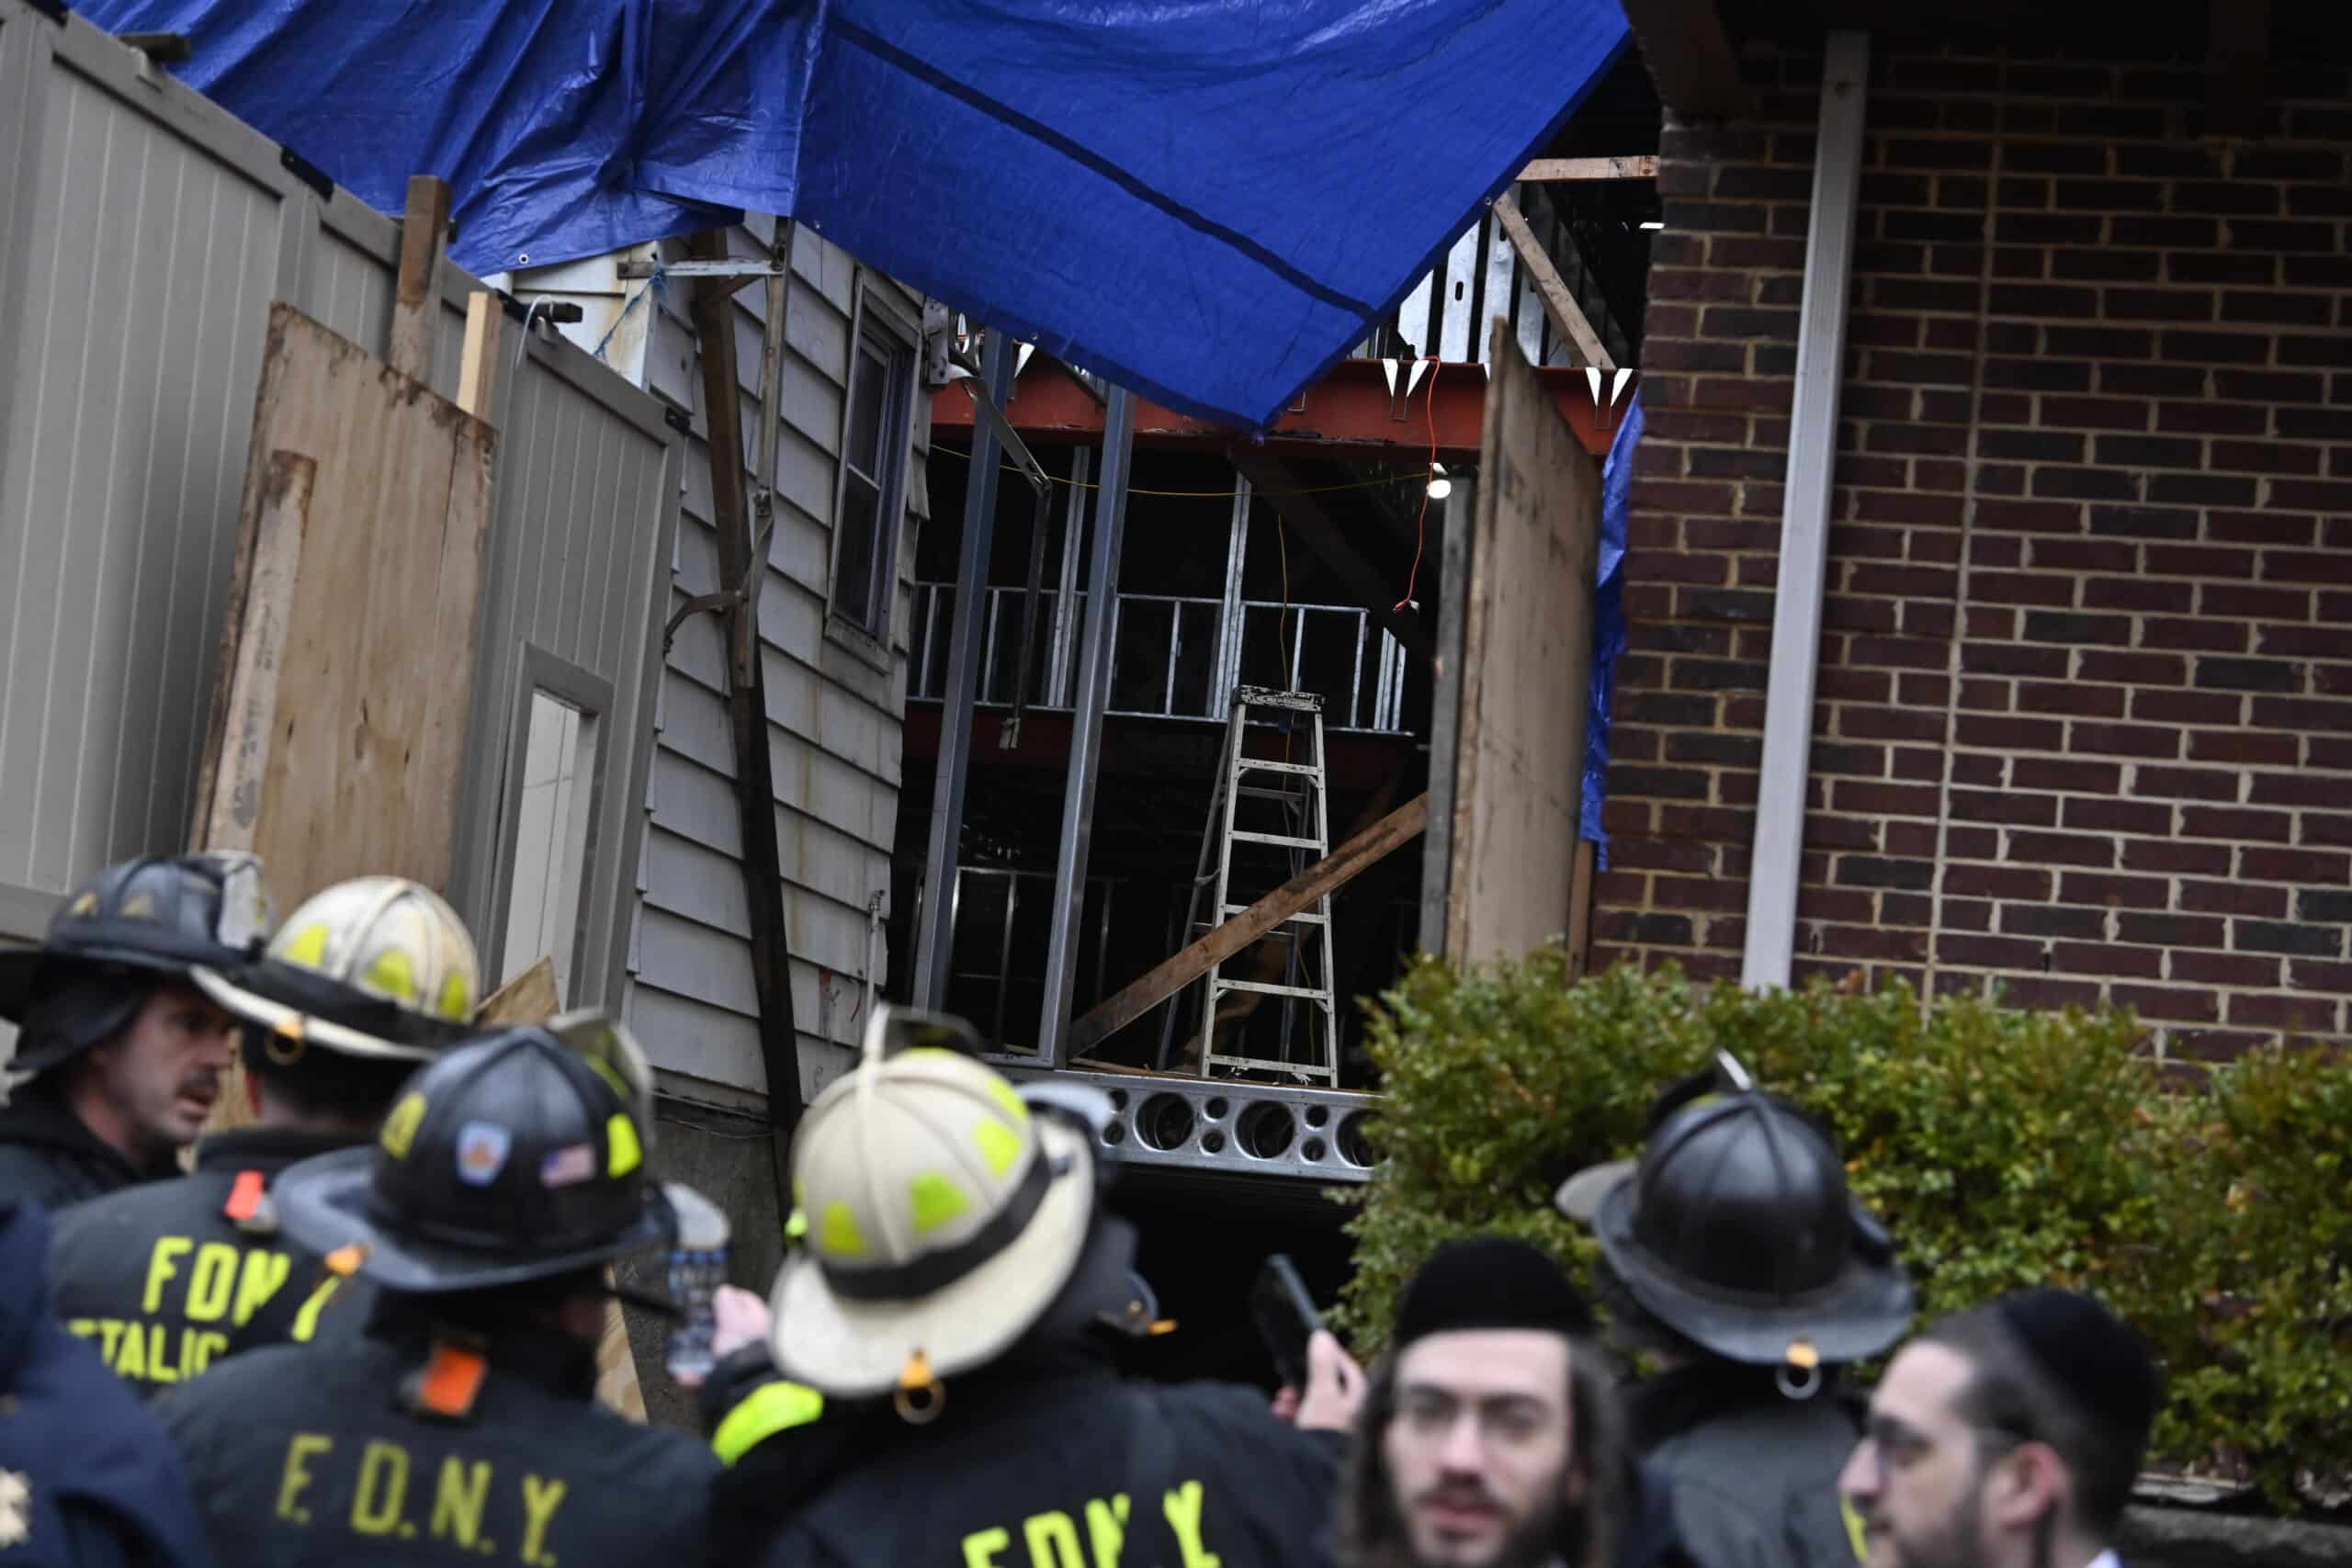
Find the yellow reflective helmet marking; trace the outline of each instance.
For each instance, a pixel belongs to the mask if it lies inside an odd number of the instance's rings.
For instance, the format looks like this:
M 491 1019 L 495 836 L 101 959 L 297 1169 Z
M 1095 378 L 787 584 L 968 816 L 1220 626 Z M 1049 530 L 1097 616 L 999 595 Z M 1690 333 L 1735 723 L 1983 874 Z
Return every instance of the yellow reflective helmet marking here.
M 314 969 L 321 968 L 323 964 L 330 936 L 329 928 L 322 922 L 303 927 L 283 943 L 279 955 L 285 962 Z
M 992 1075 L 988 1087 L 990 1093 L 1016 1128 L 1025 1124 L 1030 1117 L 1027 1106 L 1009 1083 Z
M 614 1113 L 607 1121 L 607 1175 L 617 1178 L 636 1168 L 642 1162 L 642 1147 L 635 1123 L 626 1113 Z
M 428 1104 L 421 1093 L 412 1091 L 402 1098 L 388 1115 L 382 1127 L 379 1140 L 385 1150 L 396 1158 L 404 1158 Z
M 395 998 L 412 1005 L 417 1000 L 416 985 L 413 964 L 407 953 L 398 949 L 388 948 L 377 956 L 361 977 L 362 984 L 390 995 Z
M 816 1391 L 797 1383 L 777 1381 L 761 1385 L 726 1415 L 712 1436 L 711 1448 L 722 1463 L 730 1466 L 759 1443 L 779 1432 L 816 1422 L 823 1413 L 823 1397 Z
M 471 990 L 465 974 L 453 972 L 445 978 L 438 1001 L 438 1013 L 448 1021 L 463 1022 L 469 1018 L 472 1009 Z
M 128 919 L 154 920 L 159 918 L 158 906 L 153 894 L 142 890 L 126 898 L 118 912 L 118 918 Z
M 846 1202 L 836 1201 L 827 1205 L 823 1211 L 819 1236 L 819 1246 L 826 1252 L 843 1257 L 862 1257 L 867 1250 L 866 1242 L 854 1214 Z
M 999 1178 L 1006 1176 L 1017 1163 L 1025 1145 L 1019 1133 L 1013 1128 L 992 1117 L 983 1116 L 974 1125 L 972 1136 L 991 1174 Z
M 918 1235 L 928 1234 L 970 1210 L 970 1201 L 964 1190 L 947 1175 L 938 1170 L 925 1170 L 911 1179 L 910 1196 L 914 1225 Z

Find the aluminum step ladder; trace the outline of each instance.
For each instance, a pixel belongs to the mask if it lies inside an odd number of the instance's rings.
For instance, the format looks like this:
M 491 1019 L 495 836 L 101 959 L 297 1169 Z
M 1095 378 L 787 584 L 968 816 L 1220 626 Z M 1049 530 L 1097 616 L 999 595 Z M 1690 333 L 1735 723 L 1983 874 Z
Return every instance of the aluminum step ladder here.
M 1240 684 L 1232 693 L 1227 735 L 1192 889 L 1184 941 L 1194 941 L 1329 854 L 1328 797 L 1321 695 Z M 1330 903 L 1328 894 L 1242 951 L 1271 942 L 1287 942 L 1283 983 L 1227 977 L 1226 962 L 1213 964 L 1197 987 L 1201 1046 L 1200 1077 L 1272 1075 L 1337 1087 L 1338 1061 Z M 1255 993 L 1280 998 L 1283 1009 L 1279 1058 L 1216 1052 L 1216 1021 L 1218 1007 L 1235 993 Z M 1236 825 L 1243 801 L 1272 802 L 1282 832 Z M 1236 879 L 1235 846 L 1250 846 L 1253 870 L 1273 858 L 1261 852 L 1281 852 L 1288 870 Z M 1254 721 L 1261 737 L 1272 730 L 1285 736 L 1282 759 L 1251 754 L 1249 743 Z M 1182 1003 L 1170 1008 L 1162 1028 L 1159 1066 L 1171 1067 Z M 1311 737 L 1311 755 L 1302 761 L 1289 758 L 1289 737 Z M 1301 1012 L 1306 1025 L 1300 1049 L 1293 1050 Z

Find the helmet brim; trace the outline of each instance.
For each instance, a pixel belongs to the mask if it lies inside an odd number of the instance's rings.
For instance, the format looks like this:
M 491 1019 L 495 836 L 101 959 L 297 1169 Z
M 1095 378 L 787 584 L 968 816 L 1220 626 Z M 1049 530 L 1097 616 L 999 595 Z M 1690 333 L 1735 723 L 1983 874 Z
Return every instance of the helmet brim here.
M 51 952 L 40 945 L 11 940 L 0 943 L 0 1021 L 20 1025 L 42 988 L 44 978 L 62 978 L 78 972 L 116 969 L 138 971 L 160 985 L 175 981 L 193 984 L 198 966 L 193 961 L 136 949 L 96 946 L 66 953 Z
M 1030 1222 L 1002 1249 L 956 1281 L 922 1297 L 902 1302 L 851 1299 L 833 1292 L 813 1253 L 803 1249 L 786 1258 L 772 1292 L 772 1354 L 781 1374 L 840 1400 L 876 1397 L 898 1389 L 902 1371 L 919 1352 L 942 1381 L 987 1364 L 1004 1353 L 1047 1313 L 1069 1285 L 1085 1249 L 1095 1214 L 1096 1163 L 1086 1136 L 1055 1118 L 1037 1118 L 1038 1157 L 1068 1164 L 1052 1180 Z
M 1629 1176 L 1617 1180 L 1600 1201 L 1594 1226 L 1603 1255 L 1637 1303 L 1675 1332 L 1725 1359 L 1766 1367 L 1789 1364 L 1792 1347 L 1803 1341 L 1826 1364 L 1848 1364 L 1888 1349 L 1906 1334 L 1917 1309 L 1911 1282 L 1898 1262 L 1875 1263 L 1856 1255 L 1828 1285 L 1771 1304 L 1734 1297 L 1670 1270 L 1641 1246 L 1635 1235 L 1635 1183 Z
M 334 981 L 306 976 L 267 959 L 229 970 L 201 967 L 189 971 L 194 984 L 224 1009 L 274 1034 L 317 1044 L 344 1055 L 372 1059 L 427 1063 L 483 1032 L 469 1024 L 433 1019 Z M 327 1014 L 328 1006 L 348 1017 L 374 1014 L 384 1024 L 380 1030 L 357 1028 Z
M 666 1246 L 676 1227 L 671 1203 L 658 1183 L 646 1183 L 644 1213 L 627 1232 L 593 1247 L 518 1258 L 511 1252 L 488 1254 L 393 1235 L 366 1213 L 375 1150 L 361 1145 L 301 1161 L 283 1170 L 270 1187 L 284 1233 L 298 1245 L 324 1257 L 348 1246 L 363 1248 L 357 1274 L 388 1291 L 413 1294 L 431 1294 L 524 1283 L 607 1262 L 623 1256 Z

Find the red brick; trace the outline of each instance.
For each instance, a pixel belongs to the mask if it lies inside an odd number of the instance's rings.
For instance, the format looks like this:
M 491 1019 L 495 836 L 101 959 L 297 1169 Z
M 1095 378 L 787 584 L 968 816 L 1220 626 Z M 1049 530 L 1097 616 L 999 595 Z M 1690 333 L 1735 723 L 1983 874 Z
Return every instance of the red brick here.
M 2298 958 L 2288 962 L 2290 983 L 2296 988 L 2335 992 L 2339 995 L 2352 992 L 2352 964 Z
M 2134 795 L 2145 797 L 2233 802 L 2240 798 L 2239 774 L 2217 770 L 2143 766 L 2134 776 Z
M 2055 827 L 2059 796 L 2007 791 L 1954 790 L 1951 794 L 1951 811 L 1954 820 L 2030 827 Z
M 1961 682 L 1959 703 L 1960 707 L 1980 711 L 2003 712 L 2009 711 L 2012 705 L 2011 687 L 2008 682 L 1996 680 L 1973 679 Z
M 2252 722 L 2256 726 L 2281 729 L 2352 733 L 2352 702 L 2258 695 L 2254 699 Z
M 2313 545 L 2319 531 L 2317 518 L 2267 511 L 2237 512 L 2216 510 L 2207 513 L 2207 536 L 2217 542 L 2247 543 L 2278 547 L 2302 547 Z
M 2088 717 L 2122 718 L 2126 705 L 2126 693 L 2120 688 L 2095 684 L 2021 682 L 2017 687 L 2018 711 Z
M 2188 948 L 2221 948 L 2226 944 L 2226 922 L 2220 918 L 2173 914 L 2138 913 L 2119 917 L 2115 939 L 2127 943 Z
M 2083 681 L 2120 682 L 2139 685 L 2177 686 L 2186 683 L 2189 672 L 2188 661 L 2180 657 L 2165 653 L 2129 652 L 2095 649 L 2082 652 L 2075 673 Z
M 2042 955 L 2041 943 L 2032 941 L 1994 936 L 1946 932 L 1938 940 L 1934 955 L 1936 963 L 1995 969 L 2039 968 Z
M 2089 796 L 2066 796 L 2062 824 L 2068 829 L 2104 833 L 2128 833 L 2164 837 L 2172 831 L 2173 807 L 2164 804 Z
M 2066 973 L 2132 976 L 2151 979 L 2162 977 L 2162 951 L 2144 947 L 2101 943 L 2063 942 L 2056 944 L 2052 957 L 2056 968 Z
M 2283 961 L 2276 956 L 2183 950 L 2171 954 L 2170 977 L 2175 980 L 2218 987 L 2275 987 L 2279 985 Z
M 2215 838 L 2287 844 L 2291 839 L 2292 819 L 2287 813 L 2235 808 L 2192 806 L 2181 808 L 2181 834 L 2193 838 Z
M 2249 646 L 2252 628 L 2242 624 L 2210 618 L 2151 618 L 2143 623 L 2143 637 L 2151 644 L 2199 651 L 2242 652 Z
M 2338 998 L 2290 997 L 2241 992 L 2228 998 L 2228 1016 L 2231 1023 L 2302 1033 L 2335 1032 L 2338 1027 L 2343 1005 Z
M 2212 992 L 2173 988 L 2120 985 L 2111 987 L 2109 1000 L 2118 1006 L 2132 1009 L 2139 1017 L 2166 1021 L 2210 1022 L 2218 1021 L 2219 999 Z
M 2298 761 L 2298 736 L 2248 730 L 2201 729 L 2189 732 L 2188 756 L 2193 761 L 2225 762 L 2261 766 L 2291 766 Z
M 2302 838 L 2305 844 L 2352 846 L 2352 815 L 2308 813 L 2302 818 Z
M 1796 912 L 1798 920 L 1833 920 L 1849 922 L 1867 922 L 1873 918 L 1875 894 L 1866 889 L 1837 888 L 1809 885 L 1800 886 Z
M 1928 674 L 1920 672 L 1905 672 L 1900 677 L 1896 689 L 1898 701 L 1908 707 L 1942 706 L 1951 701 L 1952 682 L 1948 676 Z
M 2169 1038 L 2167 1051 L 2171 1056 L 2219 1064 L 2233 1062 L 2249 1050 L 2267 1043 L 2268 1037 L 2254 1032 L 2211 1030 L 2177 1032 Z M 2196 1091 L 2205 1087 L 2202 1077 L 2186 1080 L 2181 1087 Z
M 2313 583 L 2352 583 L 2352 556 L 2339 551 L 2310 553 L 2274 549 L 2264 556 L 2262 575 L 2267 579 L 2290 582 Z
M 1890 818 L 1880 825 L 1885 853 L 1893 857 L 1934 859 L 1939 852 L 1939 834 L 1937 823 L 1917 819 Z
M 1947 827 L 1945 836 L 1946 853 L 1953 860 L 1990 861 L 1997 857 L 2000 848 L 2000 831 L 1994 828 L 1951 824 Z
M 1956 900 L 1948 898 L 1943 905 L 1942 926 L 1947 931 L 1983 932 L 1990 930 L 1992 904 L 1982 900 Z
M 1748 893 L 1745 884 L 1718 878 L 1697 878 L 1662 875 L 1655 876 L 1649 902 L 1658 908 L 1730 912 L 1745 910 Z
M 2232 874 L 2233 852 L 2228 845 L 2160 840 L 2132 840 L 2122 845 L 2122 865 L 2127 871 L 2224 877 Z
M 1612 869 L 1671 871 L 1711 875 L 1715 870 L 1715 849 L 1710 845 L 1667 840 L 1616 835 L 1609 847 Z
M 2067 902 L 2143 909 L 2164 909 L 2168 899 L 2169 885 L 2161 879 L 2070 871 L 2064 874 L 2059 886 L 2058 897 Z
M 1890 926 L 1928 927 L 1933 923 L 1935 900 L 1926 895 L 1891 892 L 1880 893 L 1878 924 Z
M 2018 756 L 2011 762 L 2009 783 L 2013 788 L 2056 790 L 2093 794 L 2114 794 L 2121 788 L 2121 765 L 2041 757 Z
M 1993 897 L 2013 900 L 2043 900 L 2049 898 L 2054 881 L 2053 874 L 2045 870 L 2007 865 L 1962 864 L 1947 864 L 1942 875 L 1942 889 L 1947 896 Z
M 1976 521 L 1981 526 L 2019 532 L 2073 534 L 2082 532 L 2083 516 L 2078 507 L 2052 502 L 2009 499 L 1980 501 L 1976 510 Z
M 2047 939 L 2098 940 L 2104 937 L 2107 920 L 2106 912 L 2098 908 L 2035 905 L 2003 905 L 1998 922 L 2004 934 Z
M 2005 858 L 2012 862 L 2032 864 L 2072 865 L 2102 868 L 2111 867 L 2116 863 L 2117 845 L 2114 839 L 2078 834 L 2036 832 L 2018 830 L 2008 833 Z
M 2064 746 L 2065 725 L 2060 720 L 2027 719 L 2007 716 L 1961 714 L 1957 717 L 1953 729 L 1958 745 L 1993 750 L 2018 749 L 2055 751 Z
M 2153 759 L 2173 759 L 2180 755 L 2181 731 L 2153 727 L 2077 721 L 2070 725 L 2065 748 L 2069 752 L 2128 756 Z
M 2075 582 L 2071 579 L 2054 574 L 2038 573 L 1972 572 L 1969 583 L 1970 598 L 1992 604 L 2009 604 L 2071 608 L 2075 599 Z
M 2236 725 L 2244 719 L 2245 698 L 2229 693 L 2142 690 L 2132 693 L 2130 716 L 2136 720 L 2154 723 Z
M 1934 787 L 1900 784 L 1868 780 L 1844 779 L 1837 780 L 1831 796 L 1837 811 L 1878 816 L 1910 816 L 1934 818 L 1940 814 L 1940 791 Z
M 1855 637 L 1846 650 L 1847 660 L 1851 664 L 1941 671 L 1949 666 L 1949 649 L 1946 644 L 1928 639 L 1888 637 Z
M 1928 939 L 1925 931 L 1887 930 L 1874 925 L 1824 925 L 1814 929 L 1820 945 L 1815 951 L 1827 957 L 1899 962 L 1927 960 Z
M 2352 855 L 2318 850 L 2247 847 L 2238 852 L 2237 875 L 2253 880 L 2336 886 L 2352 879 Z
M 2240 915 L 2276 919 L 2285 917 L 2289 908 L 2289 895 L 2286 888 L 2238 882 L 2209 882 L 2184 880 L 2180 885 L 2179 907 L 2185 910 L 2224 915 Z
M 2249 798 L 2251 805 L 2299 807 L 2328 807 L 2341 804 L 2352 795 L 2345 780 L 2312 773 L 2294 773 L 2253 774 Z

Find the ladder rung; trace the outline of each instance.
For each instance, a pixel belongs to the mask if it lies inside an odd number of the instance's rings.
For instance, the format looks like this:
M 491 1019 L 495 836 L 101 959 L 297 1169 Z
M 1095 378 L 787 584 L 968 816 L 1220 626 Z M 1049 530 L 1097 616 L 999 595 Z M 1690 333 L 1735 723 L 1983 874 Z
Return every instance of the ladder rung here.
M 1329 922 L 1325 914 L 1303 911 L 1284 918 L 1283 923 L 1294 922 L 1320 924 Z M 1226 905 L 1225 909 L 1227 918 L 1244 913 L 1250 906 L 1234 905 Z M 1199 926 L 1203 922 L 1194 922 Z
M 1320 840 L 1236 830 L 1230 834 L 1231 840 L 1289 848 L 1308 849 L 1323 852 L 1327 849 Z
M 1266 799 L 1290 803 L 1303 803 L 1302 796 L 1294 791 L 1277 787 L 1243 785 L 1238 787 L 1238 794 L 1244 798 Z
M 1261 982 L 1226 980 L 1220 977 L 1216 983 L 1219 989 L 1315 999 L 1329 1005 L 1331 993 L 1322 988 L 1287 986 Z
M 1318 763 L 1300 763 L 1257 759 L 1245 756 L 1238 759 L 1238 768 L 1244 771 L 1252 770 L 1320 776 L 1323 771 Z

